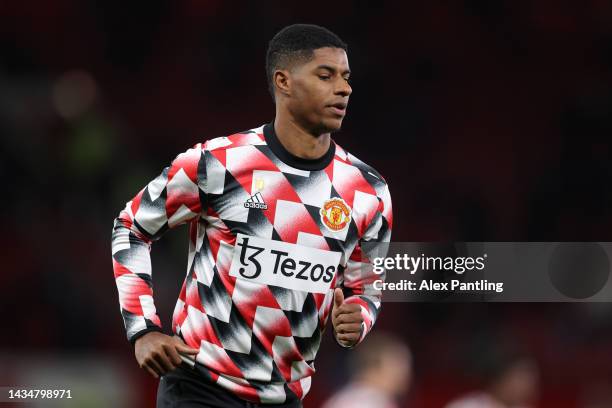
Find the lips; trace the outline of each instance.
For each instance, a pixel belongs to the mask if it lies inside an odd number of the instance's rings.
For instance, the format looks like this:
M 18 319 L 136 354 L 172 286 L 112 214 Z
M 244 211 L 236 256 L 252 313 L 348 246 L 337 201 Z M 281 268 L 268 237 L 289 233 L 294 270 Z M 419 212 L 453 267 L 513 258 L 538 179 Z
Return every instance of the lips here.
M 334 113 L 341 116 L 345 115 L 346 111 L 347 104 L 342 102 L 338 102 L 327 106 L 334 112 Z

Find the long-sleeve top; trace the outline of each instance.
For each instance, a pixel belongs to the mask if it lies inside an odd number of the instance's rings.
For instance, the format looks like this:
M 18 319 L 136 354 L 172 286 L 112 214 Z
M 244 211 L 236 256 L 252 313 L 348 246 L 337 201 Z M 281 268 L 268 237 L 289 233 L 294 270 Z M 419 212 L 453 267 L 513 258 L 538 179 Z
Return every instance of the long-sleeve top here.
M 281 403 L 304 398 L 310 387 L 315 359 L 333 300 L 334 287 L 343 288 L 345 302 L 359 304 L 364 322 L 359 343 L 373 327 L 381 305 L 381 294 L 372 282 L 384 279 L 384 272 L 375 274 L 371 257 L 385 255 L 384 247 L 390 240 L 392 221 L 391 199 L 386 182 L 380 174 L 332 141 L 326 154 L 317 159 L 304 159 L 295 156 L 285 149 L 276 136 L 272 123 L 247 131 L 199 143 L 179 156 L 131 200 L 115 220 L 112 236 L 112 258 L 121 311 L 128 339 L 132 342 L 147 332 L 163 330 L 154 303 L 150 251 L 152 243 L 170 228 L 187 223 L 189 232 L 189 251 L 186 275 L 172 318 L 172 331 L 199 352 L 192 365 L 202 376 L 246 400 L 258 403 Z

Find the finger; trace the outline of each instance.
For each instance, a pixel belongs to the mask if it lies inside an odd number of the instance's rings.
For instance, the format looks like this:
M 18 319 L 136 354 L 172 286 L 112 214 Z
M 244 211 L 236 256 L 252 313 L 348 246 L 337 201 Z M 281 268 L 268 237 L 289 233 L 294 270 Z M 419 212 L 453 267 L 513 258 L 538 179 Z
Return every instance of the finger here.
M 343 303 L 344 301 L 344 296 L 341 288 L 336 288 L 334 292 L 334 304 L 336 308 L 340 307 Z
M 336 323 L 350 323 L 359 322 L 363 320 L 363 315 L 362 317 L 361 312 L 352 312 L 350 313 L 341 313 L 337 316 L 336 317 Z
M 342 324 L 337 326 L 336 331 L 336 333 L 357 333 L 361 331 L 361 323 L 349 323 L 345 324 Z
M 338 308 L 334 308 L 334 312 L 332 316 L 333 325 L 344 322 L 361 321 L 361 309 L 359 305 L 349 304 L 344 303 L 343 305 Z M 339 318 L 342 316 L 342 319 Z
M 351 303 L 345 303 L 338 308 L 339 313 L 349 313 L 360 312 L 361 310 L 361 306 L 357 304 Z
M 177 350 L 174 345 L 169 345 L 165 347 L 167 354 L 170 360 L 174 365 L 175 366 L 179 366 L 182 362 L 182 360 Z
M 352 313 L 347 313 L 338 315 L 335 320 L 336 320 L 336 325 L 340 324 L 349 323 L 360 323 L 364 320 L 361 314 L 362 313 L 356 312 Z
M 342 307 L 341 309 L 337 314 L 336 316 L 333 316 L 337 319 L 341 319 L 339 318 L 346 319 L 353 319 L 357 316 L 361 316 L 361 312 L 360 310 L 350 311 L 342 310 Z
M 351 347 L 355 345 L 356 343 L 356 341 L 348 340 L 342 340 L 338 339 L 338 342 L 344 346 L 347 347 Z
M 162 368 L 163 369 L 162 374 L 169 371 L 173 371 L 176 367 L 174 365 L 170 360 L 165 351 L 162 346 L 162 348 L 155 356 L 155 360 Z
M 362 322 L 363 320 L 363 316 L 360 309 L 356 311 L 348 314 L 345 314 L 346 317 L 348 322 Z
M 157 361 L 156 362 L 154 358 L 150 358 L 145 360 L 145 364 L 142 366 L 148 369 L 152 370 L 158 375 L 163 375 L 164 371 Z
M 335 306 L 335 303 L 334 306 L 332 310 L 332 319 L 336 319 L 339 315 L 339 308 Z
M 341 341 L 352 344 L 356 343 L 356 342 L 359 338 L 359 336 L 355 333 L 345 333 L 343 334 L 338 334 L 337 337 L 338 340 Z
M 360 334 L 361 332 L 361 326 L 362 325 L 359 324 L 355 325 L 349 325 L 351 326 L 345 325 L 339 326 L 336 330 L 337 335 L 338 334 Z
M 157 379 L 159 376 L 155 370 L 154 370 L 147 365 L 146 365 L 142 367 L 152 376 Z

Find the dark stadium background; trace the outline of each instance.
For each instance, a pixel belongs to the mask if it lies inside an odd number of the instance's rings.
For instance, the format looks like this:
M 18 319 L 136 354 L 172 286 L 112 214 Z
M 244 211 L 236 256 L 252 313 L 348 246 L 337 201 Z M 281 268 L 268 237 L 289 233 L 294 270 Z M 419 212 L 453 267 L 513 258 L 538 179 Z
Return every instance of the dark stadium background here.
M 125 340 L 111 265 L 110 238 L 112 222 L 124 203 L 178 154 L 199 141 L 257 126 L 273 119 L 273 104 L 267 92 L 263 65 L 267 42 L 279 28 L 298 21 L 326 25 L 348 42 L 354 89 L 344 129 L 334 137 L 341 145 L 379 170 L 390 184 L 394 206 L 394 241 L 612 241 L 612 168 L 610 142 L 612 131 L 612 3 L 605 0 L 565 1 L 502 1 L 492 0 L 401 2 L 368 1 L 296 2 L 150 1 L 146 2 L 73 0 L 9 1 L 0 2 L 0 171 L 2 176 L 0 301 L 3 318 L 0 340 L 0 385 L 43 385 L 46 380 L 61 379 L 75 393 L 90 395 L 87 406 L 151 406 L 157 383 L 137 368 L 131 347 Z M 558 304 L 462 304 L 386 303 L 376 327 L 403 337 L 415 353 L 415 380 L 405 407 L 436 407 L 477 385 L 466 373 L 467 349 L 483 339 L 503 339 L 520 345 L 536 358 L 541 372 L 539 407 L 583 407 L 594 387 L 610 390 L 612 378 L 612 303 Z M 166 330 L 186 265 L 186 228 L 179 228 L 153 246 L 156 299 Z M 349 356 L 327 336 L 317 361 L 318 369 L 306 408 L 316 407 L 348 378 L 343 366 Z

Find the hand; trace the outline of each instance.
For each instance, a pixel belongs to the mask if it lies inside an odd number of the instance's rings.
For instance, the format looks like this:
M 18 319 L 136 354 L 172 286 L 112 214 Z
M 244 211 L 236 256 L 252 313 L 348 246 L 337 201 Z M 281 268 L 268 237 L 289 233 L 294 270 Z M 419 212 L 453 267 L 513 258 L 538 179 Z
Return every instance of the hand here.
M 344 302 L 344 296 L 342 291 L 340 288 L 336 288 L 334 294 L 334 301 L 332 313 L 332 321 L 337 340 L 343 345 L 347 347 L 350 347 L 356 344 L 360 337 L 362 328 L 363 318 L 361 314 L 361 307 L 357 304 Z
M 173 370 L 181 364 L 182 360 L 179 353 L 190 355 L 195 355 L 200 351 L 186 345 L 179 336 L 171 336 L 158 332 L 149 332 L 136 340 L 135 345 L 135 355 L 139 366 L 149 372 L 155 378 Z

